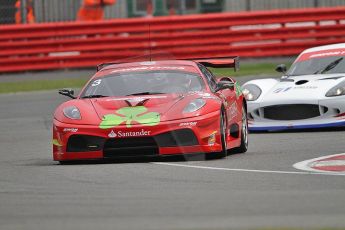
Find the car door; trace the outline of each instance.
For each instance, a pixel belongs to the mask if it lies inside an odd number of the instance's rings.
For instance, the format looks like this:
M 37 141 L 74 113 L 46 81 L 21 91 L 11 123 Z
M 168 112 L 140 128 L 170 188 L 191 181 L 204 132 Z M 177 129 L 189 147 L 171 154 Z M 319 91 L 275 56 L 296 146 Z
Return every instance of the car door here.
M 206 67 L 201 64 L 199 64 L 199 68 L 206 78 L 208 84 L 212 92 L 216 94 L 222 101 L 227 113 L 228 124 L 230 124 L 236 121 L 237 117 L 237 112 L 236 93 L 234 89 L 226 89 L 220 90 L 216 92 L 217 88 L 217 84 L 218 80 L 216 78 Z M 229 78 L 226 79 L 232 82 L 233 81 Z

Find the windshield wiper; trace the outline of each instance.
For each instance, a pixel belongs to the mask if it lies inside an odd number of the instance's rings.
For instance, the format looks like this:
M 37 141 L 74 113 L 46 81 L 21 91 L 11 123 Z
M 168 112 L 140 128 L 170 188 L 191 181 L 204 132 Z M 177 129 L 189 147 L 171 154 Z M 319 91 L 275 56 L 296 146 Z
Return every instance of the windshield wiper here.
M 82 98 L 97 98 L 108 97 L 108 96 L 96 94 L 94 95 L 83 96 Z
M 135 93 L 126 95 L 126 96 L 130 96 L 143 95 L 150 95 L 161 94 L 165 94 L 161 92 L 137 92 L 139 93 Z
M 343 59 L 343 57 L 341 57 L 330 63 L 325 67 L 315 72 L 314 74 L 322 74 L 336 67 Z

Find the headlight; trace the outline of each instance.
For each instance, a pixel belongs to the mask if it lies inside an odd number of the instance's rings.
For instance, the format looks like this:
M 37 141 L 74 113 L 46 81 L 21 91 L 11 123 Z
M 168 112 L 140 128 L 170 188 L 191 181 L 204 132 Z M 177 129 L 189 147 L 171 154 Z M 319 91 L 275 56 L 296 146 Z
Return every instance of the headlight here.
M 260 88 L 257 86 L 253 84 L 249 84 L 242 87 L 242 92 L 245 97 L 247 101 L 253 101 L 257 100 L 259 96 L 260 96 L 262 92 Z
M 203 107 L 206 103 L 206 101 L 200 98 L 196 99 L 191 102 L 184 108 L 183 113 L 187 113 L 194 112 L 198 110 Z
M 81 118 L 80 112 L 77 107 L 73 106 L 70 106 L 63 109 L 63 111 L 64 115 L 68 118 L 72 119 L 76 119 L 80 120 Z
M 338 85 L 337 85 L 329 90 L 326 94 L 325 96 L 327 97 L 331 97 L 345 95 L 345 81 L 340 82 Z

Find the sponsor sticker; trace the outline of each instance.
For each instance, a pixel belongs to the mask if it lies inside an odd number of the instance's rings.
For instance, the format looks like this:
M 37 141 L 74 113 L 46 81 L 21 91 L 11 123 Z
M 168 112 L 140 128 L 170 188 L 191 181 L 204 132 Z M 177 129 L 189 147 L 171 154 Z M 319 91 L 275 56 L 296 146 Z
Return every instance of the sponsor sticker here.
M 65 128 L 64 127 L 63 132 L 73 132 L 74 133 L 78 131 L 78 128 Z
M 297 61 L 304 61 L 309 59 L 318 58 L 330 57 L 339 56 L 343 56 L 345 53 L 345 49 L 341 48 L 337 49 L 333 49 L 317 51 L 305 53 L 300 56 Z
M 130 100 L 134 100 L 141 101 L 149 99 L 156 99 L 167 98 L 167 96 L 147 96 L 143 97 L 138 97 L 134 98 L 132 97 L 128 97 L 114 98 L 106 99 L 104 100 L 108 102 L 115 101 L 119 101 Z
M 152 132 L 144 129 L 139 130 L 141 131 L 124 131 L 120 130 L 115 132 L 113 129 L 108 135 L 108 137 L 113 138 L 119 138 L 132 137 L 136 137 L 149 136 L 151 133 Z
M 237 109 L 237 103 L 235 100 L 235 102 L 231 104 L 228 111 L 228 115 L 230 120 L 234 118 L 237 114 L 238 110 Z
M 214 96 L 202 96 L 203 99 L 212 99 L 219 100 L 219 98 Z
M 149 61 L 147 62 L 141 62 L 140 65 L 145 65 L 143 66 L 150 65 L 154 65 L 157 63 L 154 61 L 150 61 L 152 62 Z
M 311 85 L 312 86 L 297 86 L 293 88 L 295 89 L 316 89 L 319 87 L 315 86 Z
M 200 96 L 201 98 L 206 99 L 219 99 L 219 98 L 215 96 L 210 94 L 210 93 L 197 92 L 196 94 Z M 192 92 L 191 94 L 193 94 Z
M 137 71 L 154 70 L 182 70 L 186 69 L 184 67 L 174 66 L 141 66 L 143 67 L 138 67 L 128 68 L 113 70 L 112 73 L 126 72 L 133 71 Z
M 282 88 L 278 88 L 273 91 L 273 93 L 277 93 L 275 94 L 286 92 L 290 90 L 291 89 L 316 89 L 319 87 L 315 86 L 311 85 L 312 86 L 298 86 L 292 87 Z
M 197 122 L 182 122 L 184 123 L 180 123 L 179 126 L 182 127 L 190 127 L 198 125 L 197 124 Z
M 288 87 L 286 88 L 278 88 L 273 91 L 273 93 L 277 93 L 286 92 L 294 87 Z

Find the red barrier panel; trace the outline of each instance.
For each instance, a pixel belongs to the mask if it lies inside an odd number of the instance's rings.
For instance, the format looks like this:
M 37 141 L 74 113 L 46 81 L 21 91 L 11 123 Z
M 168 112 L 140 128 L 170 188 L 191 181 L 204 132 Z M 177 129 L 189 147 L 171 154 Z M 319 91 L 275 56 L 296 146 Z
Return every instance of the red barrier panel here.
M 332 43 L 345 42 L 345 7 L 328 8 L 265 11 L 255 12 L 230 13 L 195 15 L 148 18 L 122 19 L 94 22 L 51 23 L 28 25 L 9 25 L 0 27 L 0 72 L 6 72 L 66 68 L 77 68 L 94 66 L 102 62 L 112 61 L 133 56 L 147 54 L 150 50 L 170 53 L 177 58 L 187 58 L 229 56 L 238 55 L 242 57 L 264 57 L 294 55 L 309 47 Z

